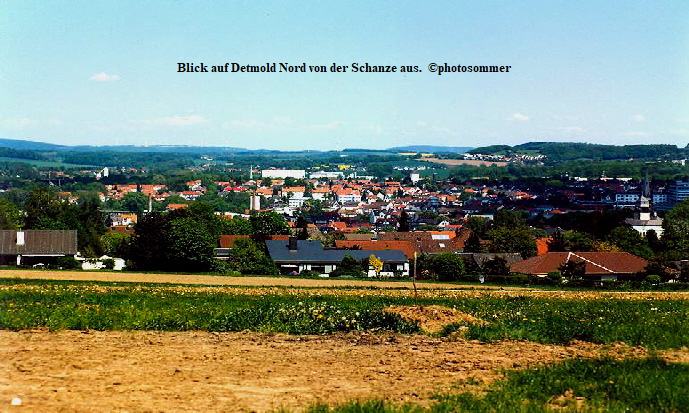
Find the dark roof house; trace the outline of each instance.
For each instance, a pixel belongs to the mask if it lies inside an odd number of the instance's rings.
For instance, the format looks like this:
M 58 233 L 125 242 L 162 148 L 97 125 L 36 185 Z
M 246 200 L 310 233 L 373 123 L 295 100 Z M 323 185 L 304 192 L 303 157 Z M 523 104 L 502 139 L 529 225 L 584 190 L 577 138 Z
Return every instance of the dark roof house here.
M 408 259 L 402 251 L 396 250 L 328 250 L 324 249 L 321 241 L 309 240 L 299 240 L 292 238 L 287 241 L 277 240 L 266 240 L 265 243 L 271 258 L 282 272 L 288 272 L 293 271 L 299 273 L 304 270 L 310 270 L 319 272 L 323 274 L 328 274 L 334 270 L 344 257 L 348 255 L 359 261 L 374 255 L 384 262 L 384 273 L 400 272 L 408 276 Z
M 77 253 L 77 230 L 27 230 L 23 231 L 5 230 L 0 230 L 0 263 L 5 265 L 10 264 L 15 264 L 31 263 L 35 261 L 41 262 L 46 261 L 41 258 L 73 255 Z M 24 259 L 29 257 L 28 261 Z

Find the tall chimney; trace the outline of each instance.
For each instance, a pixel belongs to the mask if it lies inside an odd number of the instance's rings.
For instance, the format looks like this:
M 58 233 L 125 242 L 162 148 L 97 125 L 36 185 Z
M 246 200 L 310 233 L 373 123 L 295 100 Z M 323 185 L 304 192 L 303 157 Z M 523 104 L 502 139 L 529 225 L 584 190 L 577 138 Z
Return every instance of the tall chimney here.
M 298 241 L 297 237 L 290 236 L 289 239 L 288 243 L 288 247 L 290 251 L 296 251 L 298 248 Z

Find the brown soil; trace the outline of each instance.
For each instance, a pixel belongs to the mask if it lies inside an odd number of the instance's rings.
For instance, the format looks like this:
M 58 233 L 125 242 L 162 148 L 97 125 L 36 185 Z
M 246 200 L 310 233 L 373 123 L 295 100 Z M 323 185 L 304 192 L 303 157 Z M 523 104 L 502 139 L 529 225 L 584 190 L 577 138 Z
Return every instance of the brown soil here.
M 316 287 L 360 286 L 386 288 L 413 288 L 412 282 L 406 281 L 353 280 L 326 278 L 320 279 L 309 279 L 266 277 L 240 276 L 241 277 L 186 274 L 155 274 L 119 272 L 77 271 L 12 270 L 0 270 L 0 278 L 9 278 L 88 281 L 115 282 L 160 283 L 185 284 L 212 285 L 257 286 Z M 459 285 L 444 283 L 417 283 L 417 289 L 450 289 L 463 288 Z M 486 289 L 516 290 L 520 288 L 469 285 L 463 287 Z
M 400 315 L 404 319 L 418 322 L 421 328 L 425 331 L 431 333 L 438 333 L 442 331 L 445 326 L 453 324 L 460 324 L 464 326 L 475 325 L 486 325 L 488 323 L 471 315 L 455 309 L 436 305 L 429 306 L 398 306 L 385 308 L 383 311 Z
M 266 411 L 283 407 L 297 411 L 319 401 L 334 404 L 355 399 L 384 398 L 394 402 L 428 403 L 428 396 L 436 391 L 448 392 L 466 388 L 462 381 L 471 378 L 488 383 L 500 377 L 501 369 L 523 368 L 578 356 L 591 357 L 605 354 L 621 357 L 639 357 L 646 354 L 645 350 L 622 345 L 602 346 L 587 343 L 559 346 L 509 341 L 493 344 L 419 336 L 356 334 L 329 336 L 304 336 L 270 335 L 255 333 L 60 331 L 35 330 L 18 332 L 0 331 L 0 410 L 12 409 L 11 400 L 21 399 L 21 408 L 33 411 L 169 411 L 173 410 L 216 411 Z

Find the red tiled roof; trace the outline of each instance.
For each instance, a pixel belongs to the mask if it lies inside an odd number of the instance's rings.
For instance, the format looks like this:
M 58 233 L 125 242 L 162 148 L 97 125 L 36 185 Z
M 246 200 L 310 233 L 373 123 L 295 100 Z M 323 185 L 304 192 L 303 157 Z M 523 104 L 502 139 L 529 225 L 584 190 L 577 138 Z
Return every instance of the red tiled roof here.
M 351 248 L 358 245 L 363 250 L 395 250 L 402 251 L 409 259 L 413 259 L 415 252 L 419 252 L 412 241 L 361 241 L 335 240 L 336 248 Z
M 380 241 L 409 241 L 415 244 L 418 251 L 432 254 L 444 252 L 452 252 L 463 251 L 465 243 L 471 231 L 465 231 L 459 236 L 448 240 L 438 239 L 433 239 L 431 232 L 423 231 L 417 231 L 413 232 L 382 232 L 377 235 Z
M 559 271 L 559 267 L 569 260 L 577 262 L 586 261 L 586 275 L 613 274 L 632 274 L 643 271 L 648 264 L 647 260 L 625 252 L 548 252 L 548 253 L 513 263 L 510 267 L 511 271 L 527 274 L 546 274 L 553 271 Z

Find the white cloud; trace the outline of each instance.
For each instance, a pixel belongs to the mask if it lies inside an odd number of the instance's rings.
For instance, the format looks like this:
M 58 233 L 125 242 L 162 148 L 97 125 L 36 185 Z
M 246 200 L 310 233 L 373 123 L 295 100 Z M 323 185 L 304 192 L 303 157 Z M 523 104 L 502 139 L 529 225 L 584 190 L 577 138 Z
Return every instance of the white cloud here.
M 342 120 L 335 120 L 323 125 L 311 125 L 310 127 L 311 129 L 320 130 L 327 130 L 336 128 L 342 124 Z
M 258 125 L 258 121 L 254 120 L 228 120 L 225 125 L 231 127 L 239 127 L 250 128 L 254 127 Z
M 646 121 L 646 117 L 640 114 L 636 114 L 632 116 L 632 119 L 636 122 L 644 122 Z
M 512 121 L 529 121 L 530 117 L 520 113 L 514 113 L 507 118 L 507 120 Z
M 292 118 L 288 116 L 278 116 L 276 117 L 275 117 L 271 120 L 275 123 L 290 123 L 292 122 Z
M 426 122 L 422 121 L 417 121 L 415 126 L 424 127 L 427 125 Z
M 568 115 L 557 114 L 552 116 L 553 119 L 559 121 L 563 121 L 561 120 L 568 121 L 574 121 L 578 120 L 578 116 Z
M 585 132 L 585 129 L 579 126 L 569 126 L 565 127 L 558 128 L 558 129 L 561 133 L 568 134 L 577 134 Z
M 160 123 L 167 125 L 174 126 L 183 126 L 204 123 L 208 121 L 204 117 L 197 115 L 188 115 L 190 116 L 166 117 L 159 119 Z
M 648 136 L 648 133 L 640 131 L 631 131 L 624 133 L 623 136 L 634 137 L 643 137 Z
M 21 117 L 17 118 L 10 118 L 0 121 L 0 125 L 7 127 L 22 127 L 29 126 L 37 124 L 37 122 L 26 117 Z
M 384 132 L 384 126 L 377 124 L 363 123 L 358 126 L 363 130 L 368 131 L 370 131 L 376 134 L 380 134 Z
M 89 78 L 89 80 L 99 82 L 112 82 L 120 80 L 120 76 L 108 74 L 104 72 L 100 72 L 93 75 Z
M 185 126 L 199 124 L 207 122 L 207 119 L 201 116 L 197 115 L 189 115 L 187 116 L 163 117 L 150 120 L 134 120 L 130 121 L 131 124 L 136 125 L 149 127 L 154 126 Z
M 689 134 L 689 129 L 683 128 L 679 128 L 681 129 L 677 129 L 671 130 L 667 133 L 674 135 L 685 135 Z

